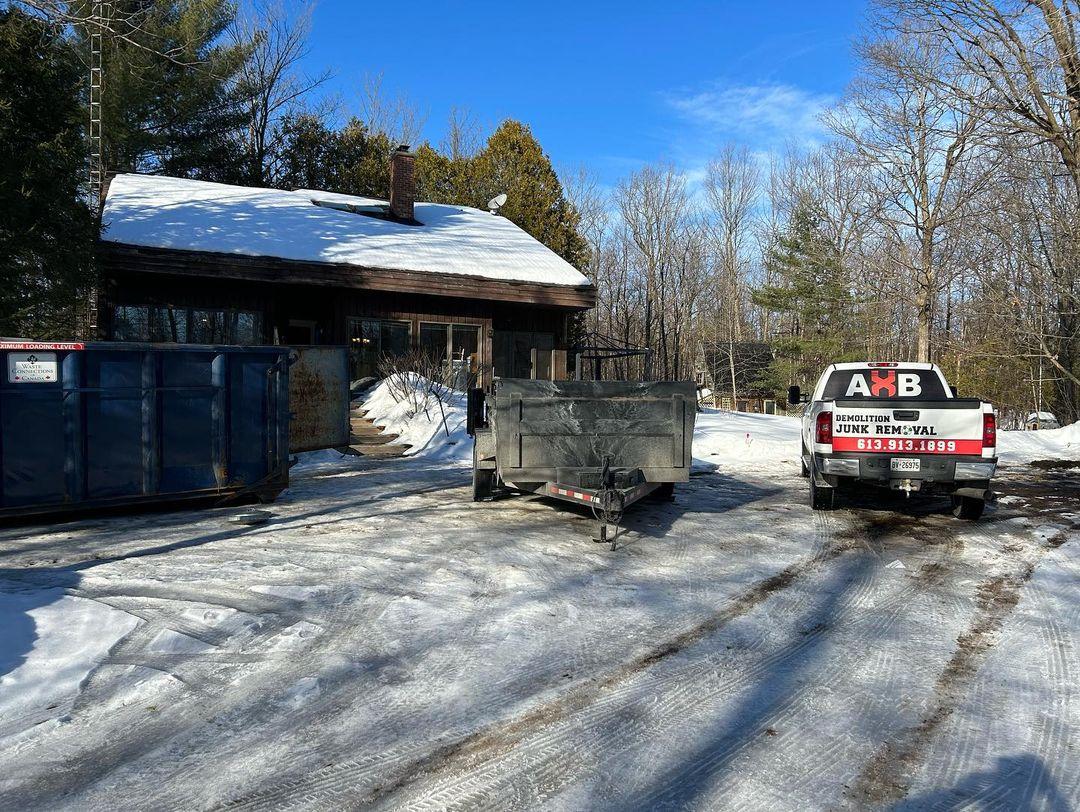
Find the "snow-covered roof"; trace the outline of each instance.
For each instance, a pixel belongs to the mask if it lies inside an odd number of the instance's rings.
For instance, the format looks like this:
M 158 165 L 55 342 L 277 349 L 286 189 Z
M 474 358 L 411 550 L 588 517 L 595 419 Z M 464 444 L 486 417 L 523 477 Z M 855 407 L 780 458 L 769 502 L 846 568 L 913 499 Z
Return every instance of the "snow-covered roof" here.
M 1029 413 L 1027 420 L 1030 421 L 1036 420 L 1045 422 L 1050 421 L 1057 422 L 1056 416 L 1052 413 L 1044 411 L 1039 412 L 1033 412 Z
M 142 246 L 355 265 L 359 267 L 485 277 L 489 279 L 563 286 L 588 286 L 588 279 L 566 261 L 504 217 L 468 207 L 416 202 L 414 218 L 423 225 L 413 225 L 318 205 L 313 200 L 358 206 L 386 205 L 386 201 L 310 190 L 291 191 L 237 186 L 155 175 L 119 174 L 111 181 L 103 212 L 102 241 Z

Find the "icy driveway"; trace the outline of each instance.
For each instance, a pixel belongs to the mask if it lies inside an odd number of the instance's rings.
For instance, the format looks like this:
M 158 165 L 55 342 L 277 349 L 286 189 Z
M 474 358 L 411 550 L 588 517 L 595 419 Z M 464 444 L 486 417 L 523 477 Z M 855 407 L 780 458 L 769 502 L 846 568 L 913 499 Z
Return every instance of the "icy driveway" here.
M 0 808 L 414 808 L 801 808 L 883 806 L 1069 809 L 1080 804 L 1080 639 L 1080 545 L 1075 534 L 1076 484 L 1045 501 L 1044 486 L 1001 483 L 1017 492 L 980 524 L 865 507 L 815 515 L 805 506 L 804 480 L 788 475 L 700 476 L 679 491 L 675 504 L 641 504 L 619 551 L 589 543 L 584 517 L 534 497 L 477 505 L 468 502 L 467 471 L 416 459 L 379 464 L 355 461 L 300 470 L 267 527 L 238 530 L 225 522 L 229 509 L 0 531 L 0 602 L 17 608 L 0 660 Z M 59 600 L 75 602 L 110 647 L 65 698 L 18 691 L 9 678 L 40 663 Z

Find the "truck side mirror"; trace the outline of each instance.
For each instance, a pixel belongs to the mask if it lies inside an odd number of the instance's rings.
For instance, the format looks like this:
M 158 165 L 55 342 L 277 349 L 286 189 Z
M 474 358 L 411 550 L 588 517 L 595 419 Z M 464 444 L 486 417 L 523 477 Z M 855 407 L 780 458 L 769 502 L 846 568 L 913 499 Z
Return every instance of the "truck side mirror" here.
M 801 390 L 798 385 L 788 387 L 788 395 L 787 397 L 789 405 L 799 405 L 802 401 L 801 394 Z

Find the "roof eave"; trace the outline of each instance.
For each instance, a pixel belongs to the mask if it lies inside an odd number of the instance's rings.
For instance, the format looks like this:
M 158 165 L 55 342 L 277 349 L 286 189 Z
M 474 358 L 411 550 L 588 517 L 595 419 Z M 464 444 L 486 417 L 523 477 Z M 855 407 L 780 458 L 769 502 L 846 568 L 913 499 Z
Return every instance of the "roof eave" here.
M 300 284 L 353 289 L 377 290 L 439 296 L 536 304 L 584 311 L 596 305 L 596 287 L 591 283 L 577 286 L 494 279 L 485 276 L 369 267 L 343 263 L 303 261 L 274 257 L 150 247 L 99 239 L 97 249 L 106 270 L 257 281 L 281 284 Z

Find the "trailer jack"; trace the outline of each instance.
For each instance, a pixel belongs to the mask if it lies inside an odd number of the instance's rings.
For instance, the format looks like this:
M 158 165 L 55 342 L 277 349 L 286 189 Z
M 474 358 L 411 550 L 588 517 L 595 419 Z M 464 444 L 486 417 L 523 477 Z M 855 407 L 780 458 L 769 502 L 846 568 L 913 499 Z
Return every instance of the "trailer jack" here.
M 612 552 L 616 549 L 621 519 L 626 506 L 625 496 L 622 490 L 618 489 L 615 484 L 615 477 L 610 467 L 611 459 L 606 457 L 600 479 L 601 485 L 590 504 L 594 517 L 599 522 L 593 537 L 596 542 L 604 543 L 610 540 Z M 610 524 L 613 530 L 609 540 L 607 530 Z

